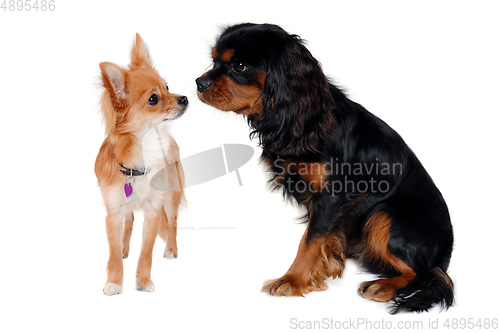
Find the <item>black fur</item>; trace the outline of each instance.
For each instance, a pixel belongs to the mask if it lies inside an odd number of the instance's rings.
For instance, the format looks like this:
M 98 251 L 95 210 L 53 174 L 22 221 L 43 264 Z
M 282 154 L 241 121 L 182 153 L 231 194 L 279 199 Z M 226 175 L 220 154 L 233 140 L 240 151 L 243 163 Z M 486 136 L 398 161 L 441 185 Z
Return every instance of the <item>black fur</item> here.
M 453 285 L 446 273 L 452 253 L 453 233 L 447 206 L 441 194 L 415 155 L 398 134 L 384 122 L 350 99 L 326 78 L 317 60 L 312 56 L 298 36 L 290 35 L 278 26 L 272 25 L 241 24 L 227 28 L 219 38 L 216 47 L 219 52 L 229 49 L 235 49 L 234 58 L 249 67 L 244 73 L 235 74 L 221 65 L 206 74 L 209 79 L 226 74 L 237 84 L 250 84 L 258 72 L 266 73 L 266 79 L 259 102 L 263 107 L 261 111 L 248 115 L 248 120 L 263 149 L 262 159 L 270 166 L 276 187 L 282 189 L 285 195 L 308 207 L 308 240 L 342 229 L 346 239 L 348 256 L 360 259 L 370 271 L 387 276 L 396 276 L 397 272 L 363 255 L 364 247 L 362 237 L 364 227 L 369 218 L 380 212 L 388 214 L 392 220 L 388 245 L 390 252 L 412 268 L 418 276 L 410 285 L 398 291 L 398 295 L 393 301 L 392 313 L 400 310 L 425 311 L 437 303 L 447 308 L 453 304 Z M 301 191 L 300 175 L 282 172 L 286 160 L 312 163 L 326 163 L 330 168 L 327 184 L 320 193 L 313 191 Z M 365 165 L 378 172 L 352 172 L 354 165 Z M 384 184 L 383 191 L 379 188 L 359 189 L 359 184 L 371 183 Z M 387 165 L 396 167 L 388 172 L 379 171 Z

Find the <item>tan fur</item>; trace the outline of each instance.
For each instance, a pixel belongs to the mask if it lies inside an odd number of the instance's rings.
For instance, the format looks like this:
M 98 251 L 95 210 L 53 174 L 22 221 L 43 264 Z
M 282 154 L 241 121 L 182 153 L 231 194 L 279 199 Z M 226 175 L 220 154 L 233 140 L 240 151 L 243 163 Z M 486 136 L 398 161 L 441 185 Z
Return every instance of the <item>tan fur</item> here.
M 387 302 L 396 297 L 398 290 L 406 286 L 416 277 L 416 273 L 406 264 L 401 260 L 393 255 L 390 251 L 388 246 L 389 234 L 392 221 L 390 217 L 387 213 L 382 212 L 372 216 L 367 222 L 364 228 L 364 237 L 366 249 L 363 255 L 371 261 L 378 261 L 391 268 L 402 275 L 391 278 L 365 282 L 361 284 L 359 291 L 364 298 L 382 302 Z
M 133 228 L 134 216 L 132 212 L 130 215 L 125 217 L 124 226 L 123 247 L 122 252 L 122 256 L 124 259 L 128 257 L 129 253 L 130 241 Z
M 218 79 L 211 82 L 212 86 L 211 89 L 202 94 L 198 93 L 200 100 L 210 105 L 212 105 L 223 111 L 233 111 L 239 114 L 247 116 L 254 114 L 260 114 L 263 109 L 263 105 L 261 97 L 262 91 L 266 78 L 266 73 L 260 71 L 257 75 L 253 85 L 241 85 L 237 84 L 224 75 Z M 225 53 L 225 56 L 231 55 Z
M 211 55 L 212 55 L 213 60 L 217 59 L 218 57 L 218 53 L 217 48 L 213 48 L 212 51 Z
M 390 216 L 386 213 L 382 212 L 374 215 L 368 220 L 364 228 L 364 243 L 366 247 L 364 255 L 372 261 L 379 261 L 383 263 L 387 266 L 393 268 L 399 272 L 403 273 L 408 270 L 408 266 L 390 252 L 388 245 L 390 228 L 392 223 Z
M 166 87 L 166 83 L 154 69 L 148 50 L 138 33 L 131 54 L 131 62 L 128 69 L 106 62 L 100 64 L 104 91 L 101 100 L 101 107 L 107 136 L 101 147 L 95 163 L 95 172 L 101 188 L 107 212 L 106 227 L 110 252 L 108 264 L 108 280 L 103 292 L 107 295 L 114 295 L 122 292 L 123 272 L 123 258 L 128 257 L 130 240 L 134 220 L 133 211 L 143 208 L 145 217 L 142 247 L 137 268 L 137 289 L 150 292 L 155 289 L 151 277 L 152 250 L 158 233 L 167 241 L 166 253 L 172 253 L 172 257 L 177 257 L 176 231 L 178 207 L 183 199 L 182 185 L 184 181 L 182 167 L 180 163 L 178 147 L 172 137 L 165 132 L 160 133 L 158 129 L 165 120 L 172 119 L 184 112 L 186 105 L 179 105 L 179 95 L 171 94 Z M 133 186 L 136 197 L 126 203 L 123 189 L 127 177 L 120 172 L 120 163 L 131 169 L 151 169 L 150 173 L 162 172 L 160 179 L 165 182 L 177 184 L 174 190 L 162 191 L 152 188 L 146 175 L 136 177 Z M 164 151 L 147 155 L 143 149 L 144 139 L 151 128 L 158 132 L 158 140 L 167 140 Z M 158 103 L 154 105 L 147 102 L 154 93 L 158 98 Z
M 222 53 L 221 58 L 221 60 L 225 62 L 227 62 L 231 61 L 235 53 L 235 50 L 233 49 L 227 49 Z
M 411 268 L 400 276 L 391 278 L 365 282 L 360 285 L 359 291 L 364 298 L 381 302 L 387 302 L 396 297 L 397 295 L 397 291 L 402 288 L 407 286 L 416 276 L 416 275 Z
M 327 289 L 327 284 L 323 281 L 329 278 L 340 278 L 344 269 L 346 258 L 344 254 L 345 245 L 345 240 L 341 233 L 333 232 L 325 237 L 318 237 L 306 242 L 308 230 L 307 228 L 301 240 L 296 258 L 287 272 L 284 276 L 278 279 L 265 281 L 262 291 L 267 292 L 275 296 L 302 296 L 307 293 L 314 291 L 322 291 Z

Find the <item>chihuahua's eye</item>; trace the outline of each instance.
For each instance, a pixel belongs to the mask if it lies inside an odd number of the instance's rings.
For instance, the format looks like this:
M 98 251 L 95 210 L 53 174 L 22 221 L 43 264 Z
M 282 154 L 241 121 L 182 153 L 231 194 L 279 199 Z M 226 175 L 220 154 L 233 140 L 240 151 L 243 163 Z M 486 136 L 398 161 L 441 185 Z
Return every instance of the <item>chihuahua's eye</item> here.
M 169 90 L 168 84 L 166 84 L 166 89 Z
M 246 71 L 247 67 L 240 61 L 236 60 L 233 64 L 233 70 L 240 73 Z
M 153 105 L 153 106 L 157 104 L 159 99 L 157 95 L 156 94 L 152 94 L 149 99 L 148 102 L 148 104 Z

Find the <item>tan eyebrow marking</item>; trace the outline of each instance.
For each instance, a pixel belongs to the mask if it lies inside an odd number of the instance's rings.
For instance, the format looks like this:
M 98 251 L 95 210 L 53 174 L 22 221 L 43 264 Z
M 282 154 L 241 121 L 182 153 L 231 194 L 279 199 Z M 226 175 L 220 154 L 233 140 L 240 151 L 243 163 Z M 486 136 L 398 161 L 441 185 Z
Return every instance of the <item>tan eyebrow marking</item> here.
M 233 49 L 228 49 L 224 51 L 221 57 L 221 59 L 225 62 L 229 62 L 231 60 L 235 53 L 235 50 Z

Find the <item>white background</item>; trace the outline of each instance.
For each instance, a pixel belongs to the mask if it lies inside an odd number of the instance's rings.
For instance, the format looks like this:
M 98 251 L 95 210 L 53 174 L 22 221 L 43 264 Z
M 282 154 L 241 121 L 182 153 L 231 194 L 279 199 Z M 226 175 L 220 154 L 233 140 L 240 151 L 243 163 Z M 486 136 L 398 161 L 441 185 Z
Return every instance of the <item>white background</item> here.
M 1 291 L 0 332 L 205 332 L 286 332 L 292 330 L 291 320 L 304 326 L 309 321 L 345 321 L 370 320 L 375 327 L 384 323 L 394 329 L 399 321 L 421 322 L 424 328 L 437 319 L 441 328 L 447 318 L 498 318 L 498 172 L 500 61 L 498 5 L 495 1 L 367 1 L 281 1 L 279 5 L 268 1 L 122 1 L 110 2 L 57 0 L 54 12 L 0 12 L 0 40 L 1 176 L 0 273 Z M 307 40 L 309 48 L 335 83 L 345 88 L 350 97 L 386 121 L 403 136 L 428 170 L 448 202 L 457 239 L 449 272 L 456 285 L 456 305 L 445 313 L 433 308 L 429 313 L 388 315 L 384 305 L 361 298 L 357 292 L 360 282 L 375 278 L 350 261 L 341 280 L 330 281 L 328 291 L 310 294 L 305 298 L 274 298 L 260 292 L 263 281 L 283 275 L 293 260 L 304 226 L 297 222 L 302 212 L 267 189 L 266 174 L 258 163 L 259 147 L 248 139 L 249 130 L 244 118 L 214 110 L 197 100 L 194 80 L 210 66 L 210 50 L 222 26 L 243 21 L 276 23 Z M 191 103 L 186 114 L 171 126 L 184 157 L 227 143 L 251 144 L 255 149 L 254 157 L 239 170 L 244 184 L 240 188 L 234 173 L 186 190 L 189 204 L 179 218 L 179 259 L 167 260 L 162 257 L 164 244 L 159 240 L 155 247 L 152 275 L 157 290 L 151 294 L 135 291 L 135 269 L 140 249 L 142 214 L 137 215 L 130 256 L 125 263 L 125 293 L 108 298 L 102 294 L 108 250 L 104 226 L 105 212 L 92 167 L 103 137 L 98 101 L 99 62 L 106 61 L 127 65 L 130 47 L 136 31 L 143 35 L 161 75 L 165 76 L 172 92 L 187 95 Z

